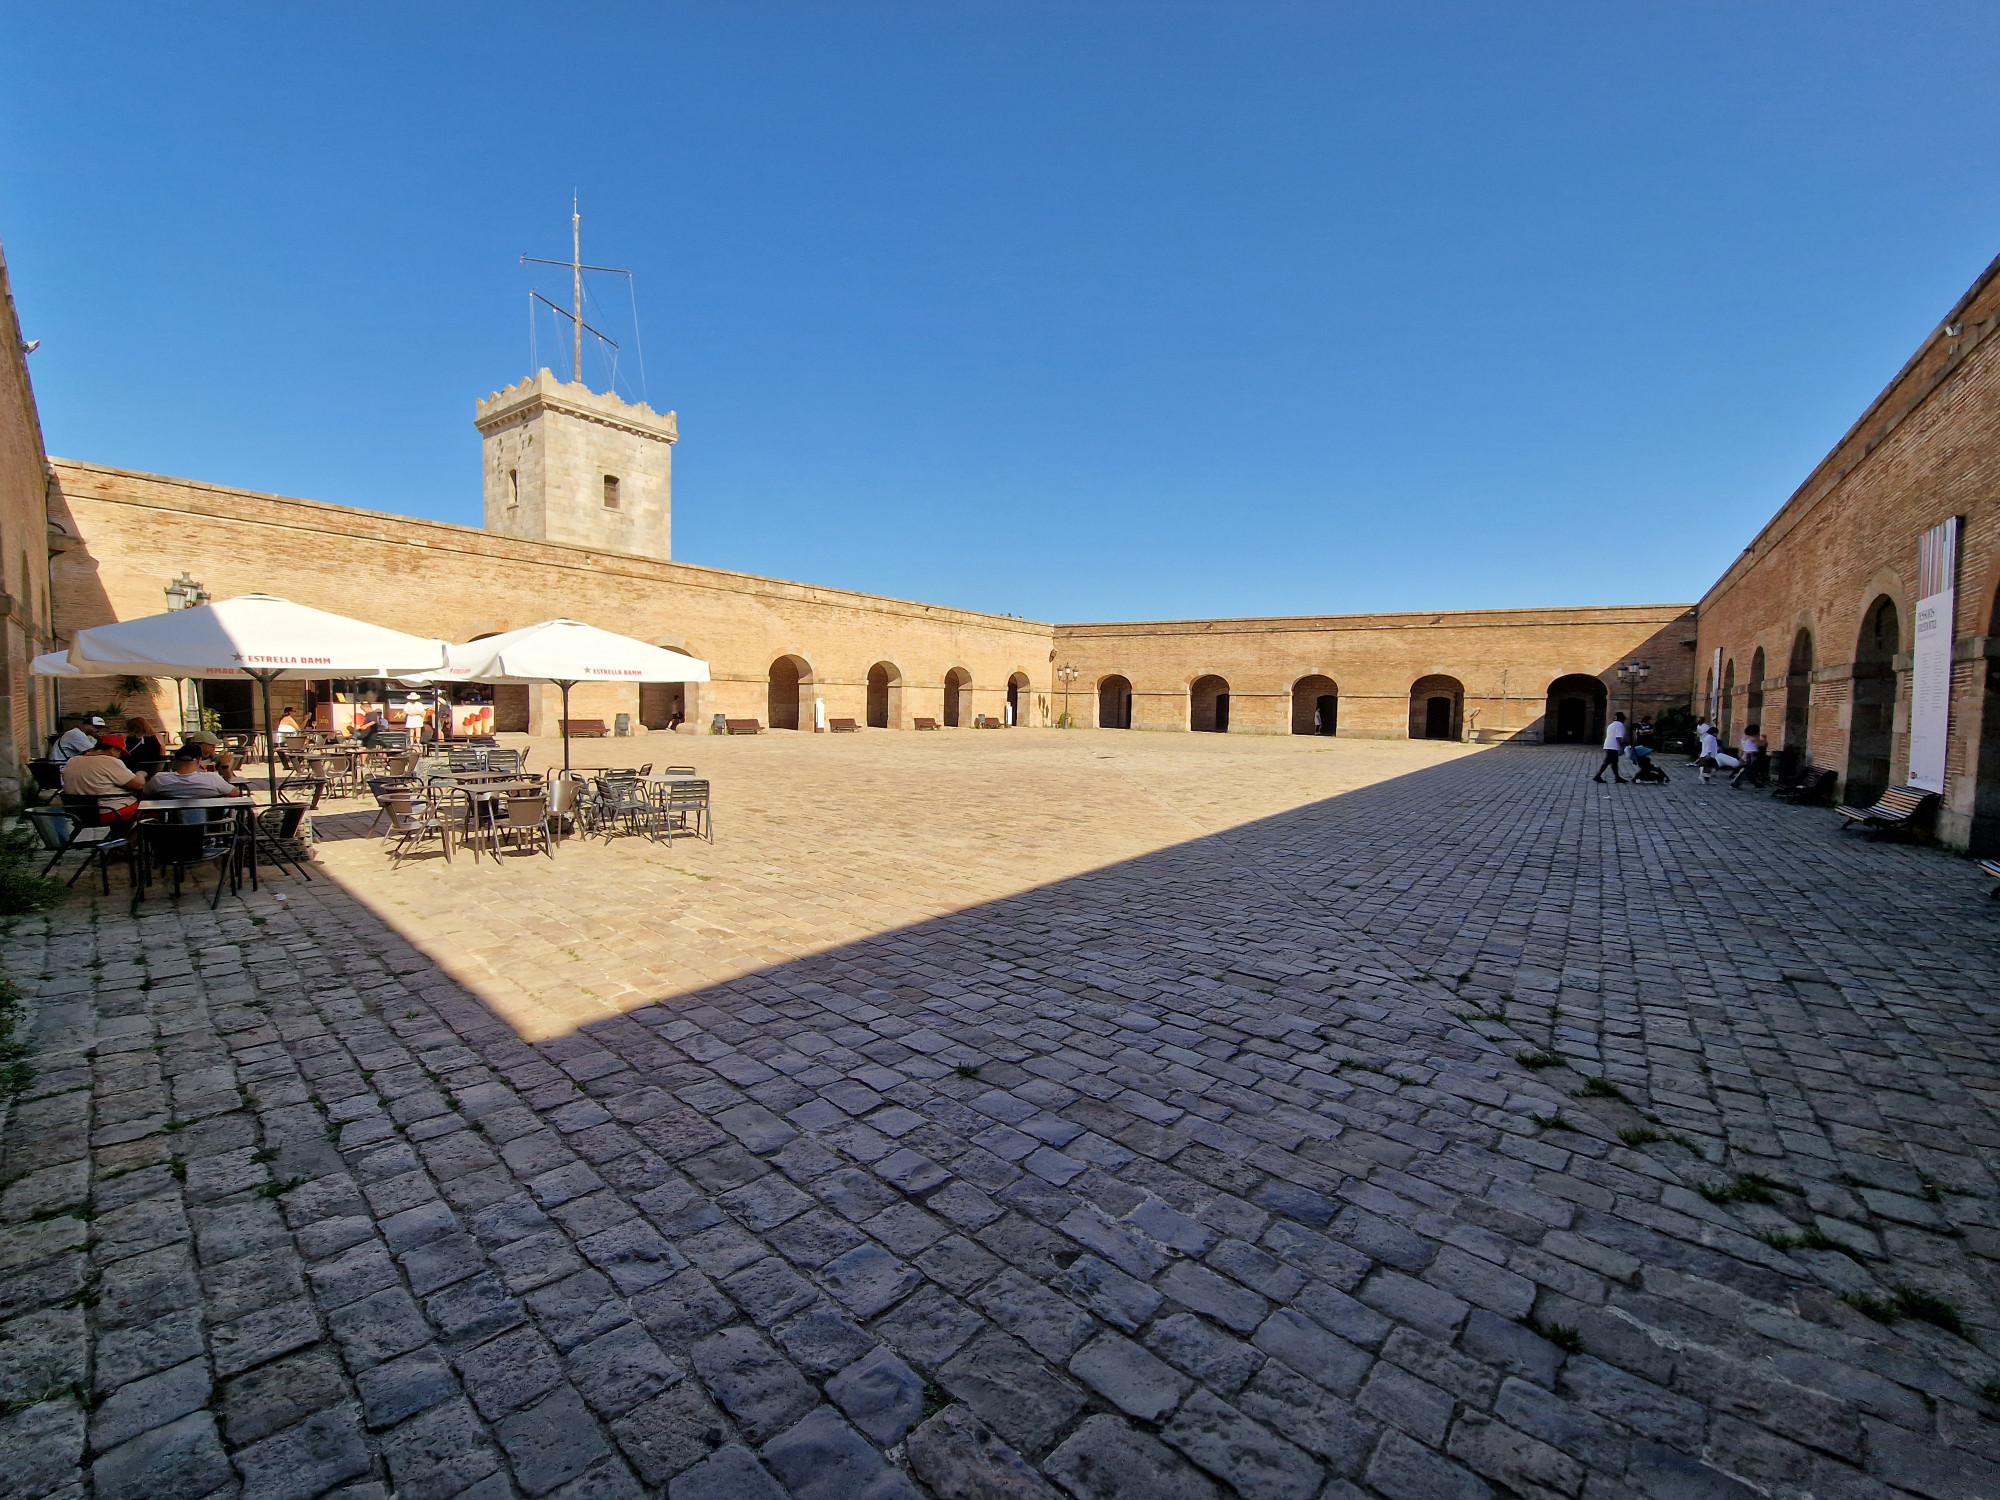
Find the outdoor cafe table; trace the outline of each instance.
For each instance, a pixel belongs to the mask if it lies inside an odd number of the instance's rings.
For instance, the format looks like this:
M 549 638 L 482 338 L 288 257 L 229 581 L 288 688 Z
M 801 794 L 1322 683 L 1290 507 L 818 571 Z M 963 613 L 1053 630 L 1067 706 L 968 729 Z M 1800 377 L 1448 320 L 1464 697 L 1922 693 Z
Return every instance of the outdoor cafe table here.
M 227 810 L 237 815 L 238 837 L 243 838 L 248 850 L 246 865 L 249 872 L 253 891 L 257 889 L 255 815 L 258 810 L 249 796 L 237 797 L 173 798 L 152 798 L 139 800 L 135 806 L 139 815 L 156 815 L 172 811 L 203 809 Z M 150 870 L 144 867 L 143 861 L 134 878 L 134 909 L 150 881 Z M 135 841 L 143 854 L 144 841 Z

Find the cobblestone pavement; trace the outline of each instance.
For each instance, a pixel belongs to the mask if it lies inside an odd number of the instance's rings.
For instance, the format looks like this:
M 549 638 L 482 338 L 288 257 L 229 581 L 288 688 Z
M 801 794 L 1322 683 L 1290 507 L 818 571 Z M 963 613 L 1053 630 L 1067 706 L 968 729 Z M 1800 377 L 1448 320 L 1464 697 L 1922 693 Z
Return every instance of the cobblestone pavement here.
M 1029 733 L 711 745 L 722 827 L 717 846 L 617 844 L 447 870 L 433 858 L 394 872 L 359 838 L 326 846 L 323 876 L 237 901 L 76 902 L 12 931 L 8 964 L 30 993 L 37 1079 L 7 1116 L 0 1222 L 0 1494 L 131 1500 L 213 1496 L 854 1497 L 1961 1497 L 2000 1495 L 1994 1144 L 1995 906 L 1964 862 L 1842 837 L 1829 816 L 1710 786 L 1596 787 L 1587 752 Z

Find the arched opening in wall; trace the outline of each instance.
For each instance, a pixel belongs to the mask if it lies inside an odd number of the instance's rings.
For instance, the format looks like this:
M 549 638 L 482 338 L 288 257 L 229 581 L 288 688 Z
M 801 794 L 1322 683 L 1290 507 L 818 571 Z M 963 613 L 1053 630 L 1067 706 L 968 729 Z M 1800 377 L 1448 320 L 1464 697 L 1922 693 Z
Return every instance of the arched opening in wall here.
M 1196 732 L 1227 733 L 1229 726 L 1229 683 L 1220 676 L 1208 675 L 1196 679 L 1189 688 L 1189 728 Z
M 1783 750 L 1796 751 L 1795 762 L 1801 766 L 1810 759 L 1810 721 L 1811 675 L 1814 669 L 1814 648 L 1811 633 L 1803 628 L 1798 631 L 1793 644 L 1786 681 Z
M 1766 659 L 1764 650 L 1759 646 L 1752 658 L 1746 696 L 1745 732 L 1755 732 L 1761 735 L 1765 696 L 1763 689 L 1763 681 L 1766 674 Z
M 679 728 L 686 720 L 687 696 L 686 684 L 681 683 L 641 683 L 640 688 L 640 723 L 647 729 L 653 731 L 669 731 Z
M 786 655 L 775 660 L 769 669 L 767 702 L 768 724 L 773 729 L 799 730 L 806 711 L 803 705 L 812 683 L 812 671 L 808 663 L 798 656 Z
M 1547 689 L 1544 722 L 1546 743 L 1600 745 L 1605 732 L 1608 689 L 1599 678 L 1586 674 L 1569 674 L 1553 680 Z
M 1114 674 L 1102 679 L 1098 686 L 1098 727 L 1106 729 L 1131 729 L 1133 686 L 1125 676 Z
M 1461 738 L 1464 689 L 1459 679 L 1446 675 L 1431 675 L 1419 679 L 1412 685 L 1410 697 L 1409 738 L 1416 739 L 1455 740 Z
M 1719 738 L 1725 746 L 1734 742 L 1734 696 L 1736 681 L 1734 661 L 1731 657 L 1725 665 L 1720 706 Z
M 688 683 L 641 683 L 639 699 L 639 723 L 650 731 L 671 731 L 685 724 L 694 701 Z M 692 657 L 701 655 L 685 639 L 677 636 L 656 636 L 650 639 L 649 644 Z
M 880 661 L 869 667 L 867 678 L 866 726 L 872 728 L 884 729 L 901 726 L 901 672 L 892 662 Z
M 960 727 L 968 723 L 971 717 L 971 696 L 972 682 L 970 673 L 965 668 L 955 667 L 948 671 L 944 685 L 943 723 L 947 727 Z
M 1984 690 L 1971 826 L 1968 832 L 1968 850 L 1972 854 L 1990 856 L 2000 852 L 2000 657 L 1989 657 L 1983 678 Z M 1987 636 L 2000 635 L 2000 595 L 1996 596 L 1989 621 Z
M 1326 676 L 1314 674 L 1300 679 L 1292 687 L 1291 732 L 1295 735 L 1335 735 L 1337 726 L 1338 688 L 1334 681 Z
M 1892 783 L 1893 729 L 1897 687 L 1894 659 L 1900 651 L 1900 619 L 1895 603 L 1884 594 L 1871 603 L 1863 617 L 1854 661 L 1848 759 L 1843 799 L 1854 806 L 1870 806 Z
M 1010 676 L 1007 687 L 1006 723 L 1010 727 L 1018 727 L 1024 722 L 1023 714 L 1030 699 L 1031 681 L 1025 672 L 1016 672 Z

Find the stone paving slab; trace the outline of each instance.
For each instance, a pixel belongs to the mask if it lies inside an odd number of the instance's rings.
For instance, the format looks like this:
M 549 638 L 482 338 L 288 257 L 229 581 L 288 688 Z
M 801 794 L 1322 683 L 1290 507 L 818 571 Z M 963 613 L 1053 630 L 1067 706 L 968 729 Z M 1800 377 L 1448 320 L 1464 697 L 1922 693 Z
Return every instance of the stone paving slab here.
M 361 838 L 326 845 L 310 885 L 286 877 L 214 913 L 193 896 L 127 917 L 121 891 L 15 924 L 7 962 L 32 993 L 36 1083 L 9 1108 L 0 1145 L 0 1494 L 46 1496 L 1078 1496 L 1990 1496 L 1999 1494 L 1992 1091 L 1996 908 L 1962 861 L 1841 837 L 1829 816 L 1710 786 L 1595 787 L 1588 753 L 1098 734 L 789 739 L 713 753 L 724 831 L 716 847 L 623 842 L 473 867 L 387 866 Z

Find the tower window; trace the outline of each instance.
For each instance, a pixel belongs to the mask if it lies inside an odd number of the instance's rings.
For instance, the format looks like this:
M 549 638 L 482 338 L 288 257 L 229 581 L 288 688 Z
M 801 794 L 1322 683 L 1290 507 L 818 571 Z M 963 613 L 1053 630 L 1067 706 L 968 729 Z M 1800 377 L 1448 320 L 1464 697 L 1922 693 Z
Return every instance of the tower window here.
M 508 470 L 509 489 L 509 507 L 518 507 L 520 502 L 519 489 L 518 470 L 512 469 Z
M 605 508 L 615 510 L 620 508 L 620 482 L 617 476 L 605 475 L 603 479 L 603 504 Z

